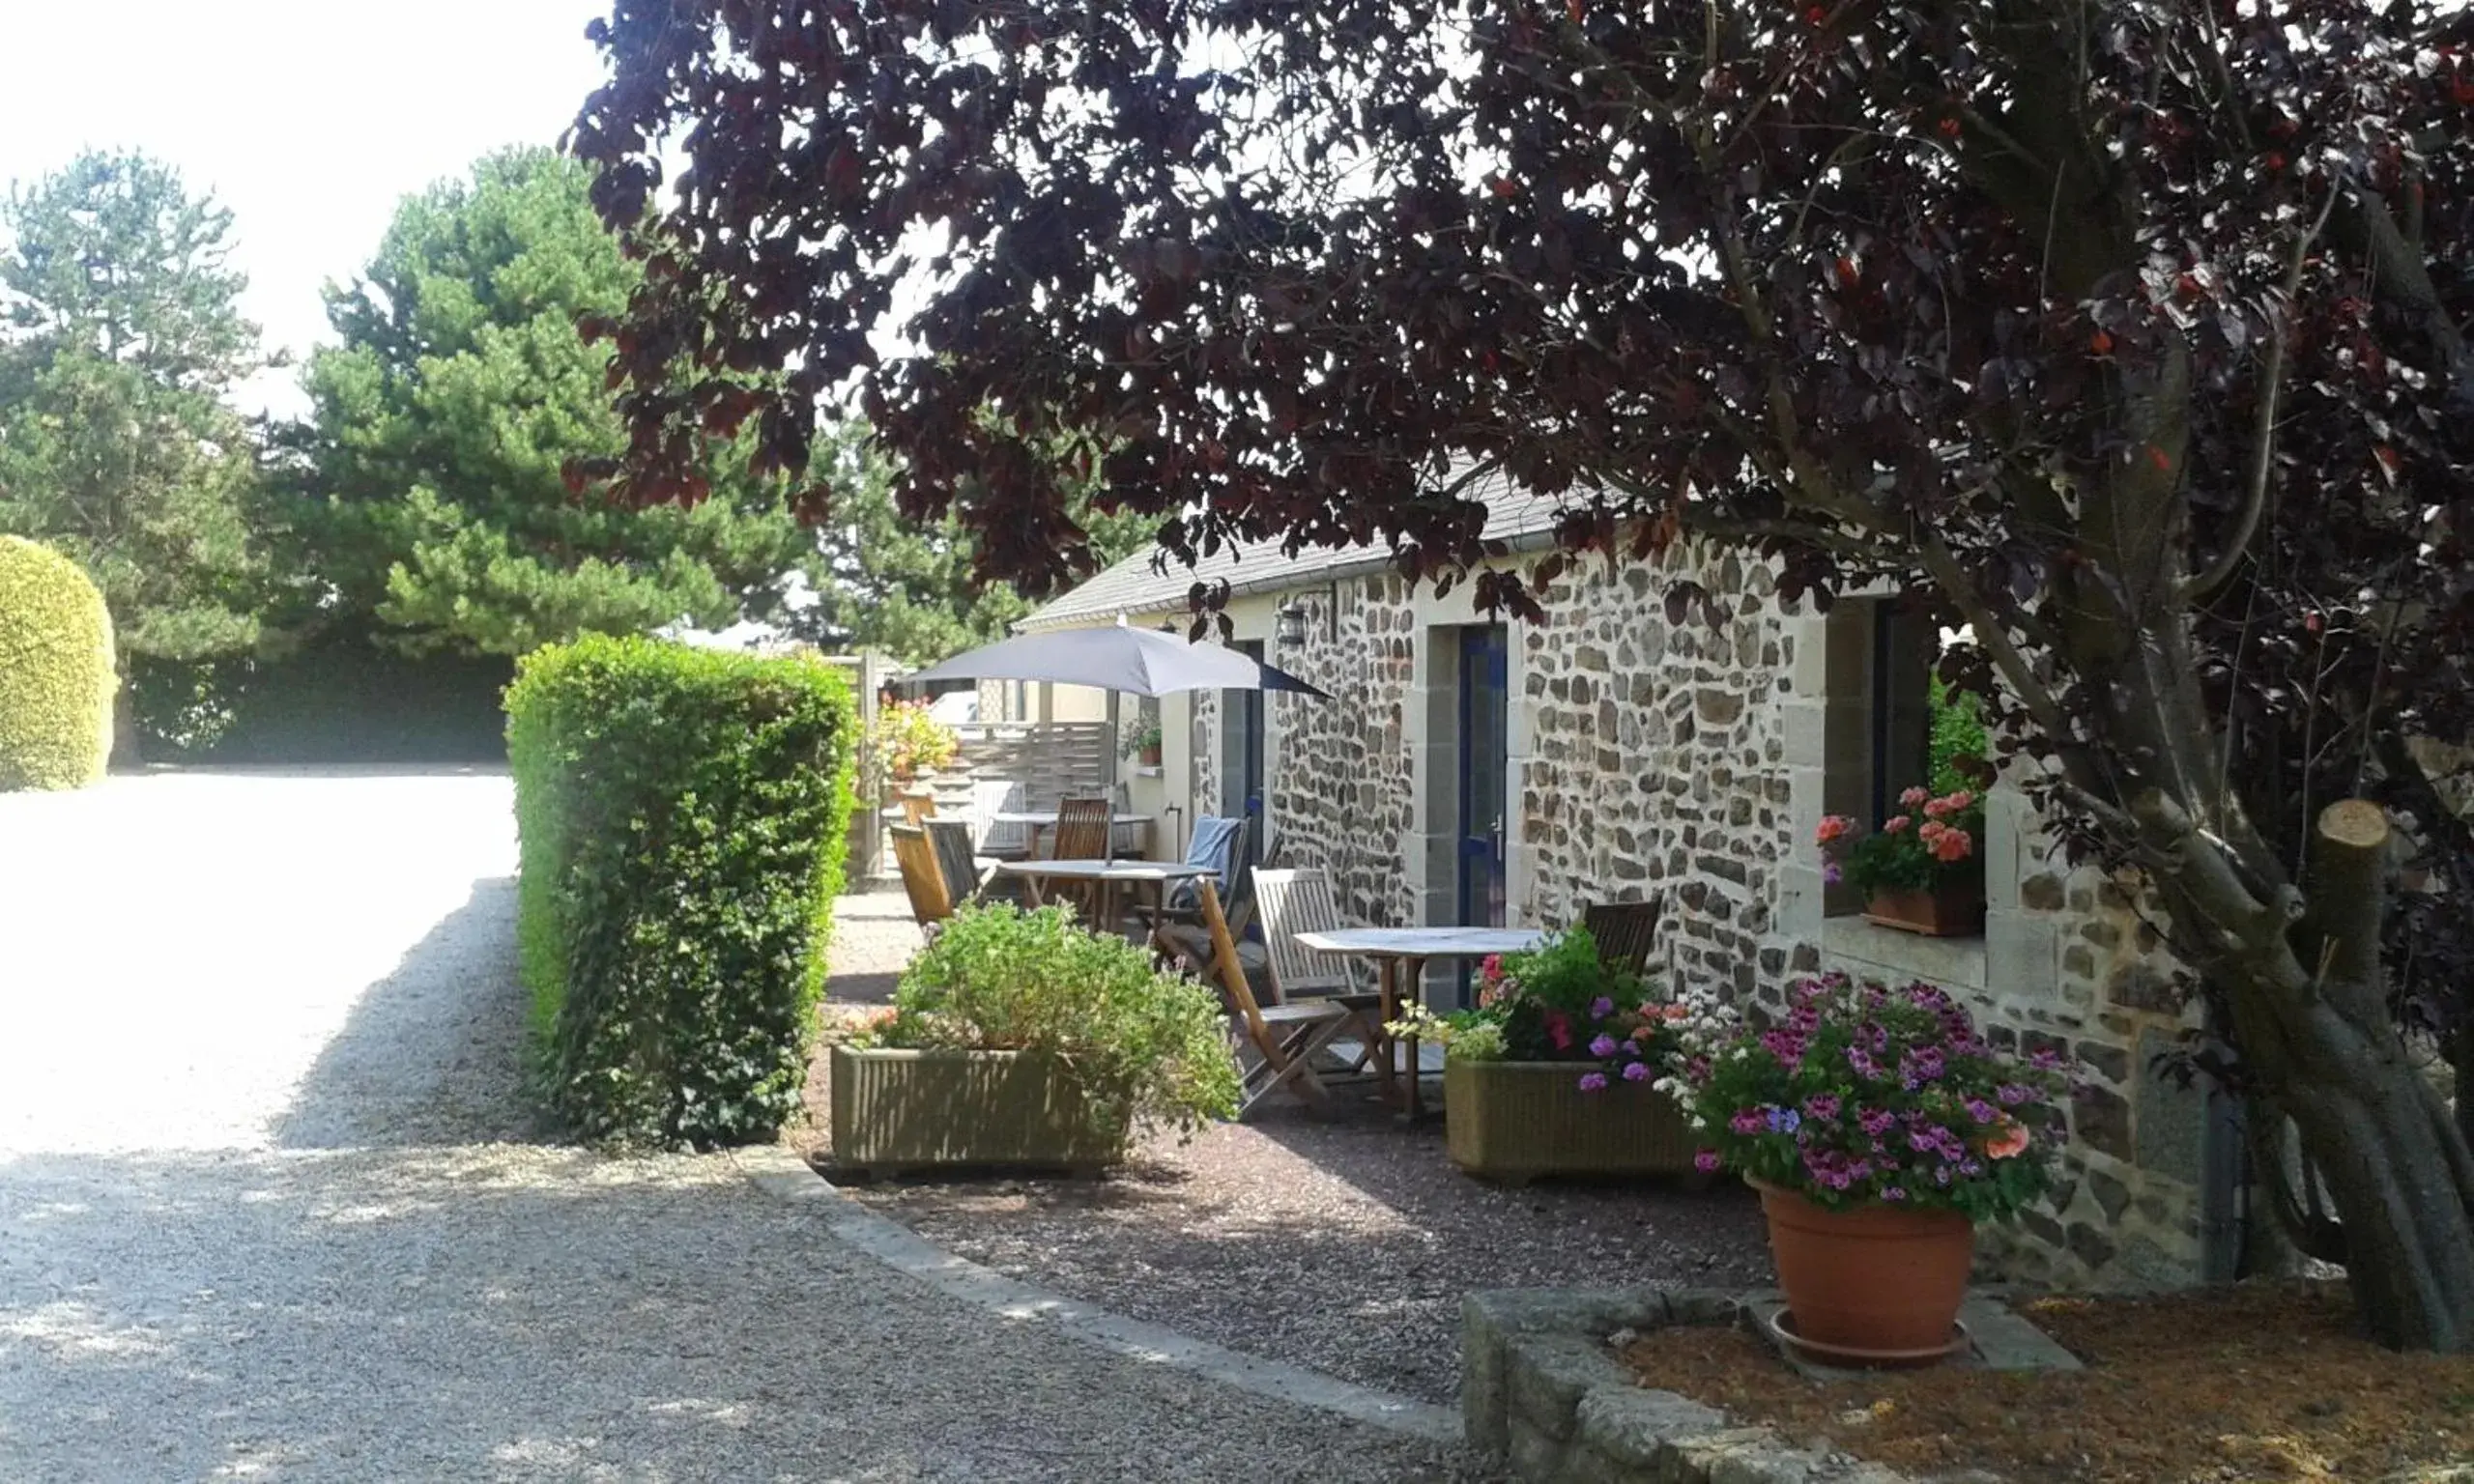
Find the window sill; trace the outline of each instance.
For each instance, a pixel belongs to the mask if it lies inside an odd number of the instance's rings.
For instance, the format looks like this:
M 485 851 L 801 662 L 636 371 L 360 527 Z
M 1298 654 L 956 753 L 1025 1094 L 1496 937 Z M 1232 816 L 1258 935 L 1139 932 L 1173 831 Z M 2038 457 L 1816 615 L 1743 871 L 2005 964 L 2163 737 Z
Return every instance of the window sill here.
M 1165 767 L 1157 765 L 1135 766 L 1131 771 L 1134 776 L 1148 778 L 1157 778 L 1165 776 Z
M 1983 991 L 1986 984 L 1986 939 L 1981 935 L 1963 937 L 1933 937 L 1882 927 L 1855 914 L 1825 919 L 1822 947 L 1827 966 L 1845 968 L 1859 978 L 1872 977 L 1900 981 L 1922 980 L 1948 988 Z

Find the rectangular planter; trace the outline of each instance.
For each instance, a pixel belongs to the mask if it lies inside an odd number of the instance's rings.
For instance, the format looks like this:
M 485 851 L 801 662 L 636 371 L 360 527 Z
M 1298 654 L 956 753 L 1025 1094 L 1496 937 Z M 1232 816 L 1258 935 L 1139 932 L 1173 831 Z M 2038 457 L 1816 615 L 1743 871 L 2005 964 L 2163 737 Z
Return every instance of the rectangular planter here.
M 1446 1142 L 1452 1160 L 1467 1173 L 1517 1184 L 1540 1176 L 1693 1175 L 1696 1139 L 1672 1100 L 1647 1084 L 1617 1081 L 1597 1092 L 1583 1092 L 1577 1082 L 1593 1064 L 1563 1062 L 1498 1062 L 1448 1059 L 1445 1067 Z
M 963 1166 L 1064 1168 L 1086 1175 L 1125 1157 L 1126 1140 L 1096 1127 L 1082 1093 L 1071 1074 L 1054 1058 L 1027 1053 L 992 1051 L 858 1049 L 837 1044 L 830 1052 L 831 1156 L 835 1166 L 871 1175 Z
M 1929 936 L 1974 936 L 1983 932 L 1986 907 L 1983 888 L 1979 882 L 1961 887 L 1945 887 L 1931 891 L 1881 892 L 1868 898 L 1864 911 L 1866 920 L 1877 925 Z

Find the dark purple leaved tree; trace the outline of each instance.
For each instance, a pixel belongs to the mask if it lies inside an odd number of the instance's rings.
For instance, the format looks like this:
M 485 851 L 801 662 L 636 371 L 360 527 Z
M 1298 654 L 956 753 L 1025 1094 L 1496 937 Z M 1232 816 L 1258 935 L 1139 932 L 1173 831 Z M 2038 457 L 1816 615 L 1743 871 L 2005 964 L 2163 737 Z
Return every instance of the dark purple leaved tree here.
M 1495 469 L 1568 501 L 1565 547 L 1654 550 L 1690 534 L 1751 545 L 1778 560 L 1791 598 L 1886 576 L 1974 635 L 1953 671 L 1991 699 L 2002 736 L 2037 760 L 2078 850 L 2145 871 L 2172 945 L 2219 1003 L 2246 1092 L 2293 1124 L 2325 1181 L 2335 1221 L 2302 1228 L 2346 1263 L 2368 1325 L 2398 1346 L 2474 1346 L 2474 1156 L 2399 1026 L 2450 1028 L 2466 981 L 2467 831 L 2448 803 L 2474 696 L 2474 24 L 2441 0 L 622 0 L 596 32 L 614 71 L 576 127 L 610 222 L 640 231 L 648 286 L 606 332 L 634 443 L 624 463 L 581 471 L 636 502 L 699 499 L 697 441 L 754 423 L 781 467 L 802 468 L 822 401 L 853 388 L 918 517 L 953 509 L 981 533 L 986 574 L 1050 584 L 1080 566 L 1069 498 L 1095 468 L 1107 505 L 1158 515 L 1186 551 L 1230 534 L 1389 543 L 1405 572 L 1448 581 L 1490 555 L 1446 470 Z M 1479 602 L 1534 612 L 1520 577 L 1480 571 Z M 1668 621 L 1688 621 L 1699 595 L 1677 586 Z M 659 180 L 665 139 L 687 169 Z

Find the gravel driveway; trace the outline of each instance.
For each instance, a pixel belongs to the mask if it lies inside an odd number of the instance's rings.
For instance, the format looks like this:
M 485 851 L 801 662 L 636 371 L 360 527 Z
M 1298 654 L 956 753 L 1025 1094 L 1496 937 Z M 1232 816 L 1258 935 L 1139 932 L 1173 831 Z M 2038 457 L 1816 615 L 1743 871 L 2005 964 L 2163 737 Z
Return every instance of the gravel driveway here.
M 130 777 L 80 794 L 0 797 L 0 1477 L 13 1481 L 298 1480 L 1422 1479 L 1458 1476 L 1457 1459 L 1424 1444 L 1313 1412 L 1238 1395 L 945 1298 L 834 1242 L 810 1210 L 764 1195 L 724 1158 L 606 1159 L 535 1142 L 518 1092 L 521 1006 L 514 985 L 507 781 L 488 774 L 218 773 Z

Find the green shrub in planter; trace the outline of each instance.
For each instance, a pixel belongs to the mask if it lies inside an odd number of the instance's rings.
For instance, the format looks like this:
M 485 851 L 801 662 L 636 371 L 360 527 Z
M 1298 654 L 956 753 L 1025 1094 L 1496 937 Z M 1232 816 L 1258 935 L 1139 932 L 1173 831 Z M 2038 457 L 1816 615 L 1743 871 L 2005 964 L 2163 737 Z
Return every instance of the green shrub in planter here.
M 948 921 L 934 943 L 909 965 L 899 984 L 893 1017 L 865 1033 L 859 1045 L 896 1049 L 1021 1052 L 1051 1060 L 1070 1076 L 1095 1131 L 1121 1143 L 1142 1125 L 1162 1124 L 1190 1131 L 1211 1119 L 1234 1117 L 1242 1085 L 1218 995 L 1194 981 L 1158 971 L 1147 951 L 1117 936 L 1085 930 L 1060 905 L 1025 912 L 1007 903 L 964 908 Z
M 705 1146 L 767 1139 L 799 1105 L 850 811 L 856 716 L 845 678 L 820 663 L 712 653 L 651 641 L 590 637 L 526 656 L 507 694 L 508 737 L 521 843 L 519 928 L 523 979 L 532 997 L 535 1075 L 550 1107 L 574 1133 L 596 1142 Z
M 43 546 L 14 536 L 0 536 L 0 791 L 80 787 L 101 780 L 109 752 L 117 679 L 110 619 L 101 594 L 73 561 Z

